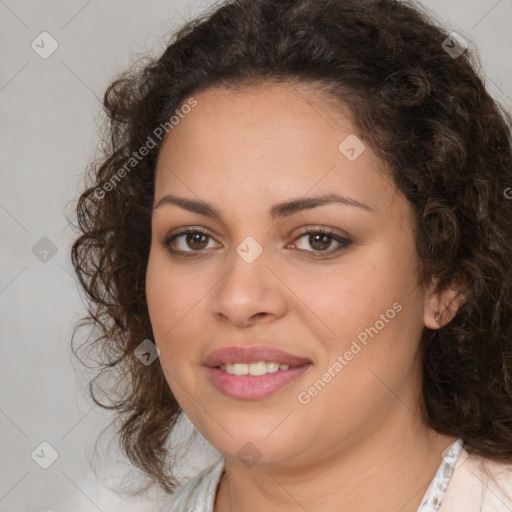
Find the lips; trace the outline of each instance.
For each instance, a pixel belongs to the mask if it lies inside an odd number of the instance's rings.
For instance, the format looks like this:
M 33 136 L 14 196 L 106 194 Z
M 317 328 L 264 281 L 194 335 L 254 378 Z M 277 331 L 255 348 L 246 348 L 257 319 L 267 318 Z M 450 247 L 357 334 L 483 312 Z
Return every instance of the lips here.
M 234 346 L 220 349 L 215 351 L 208 356 L 205 361 L 205 365 L 210 368 L 220 367 L 221 365 L 239 363 L 244 363 L 248 364 L 261 361 L 268 362 L 276 362 L 280 364 L 285 364 L 291 367 L 301 366 L 311 362 L 309 359 L 293 355 L 272 347 L 265 346 L 238 347 Z
M 289 387 L 311 368 L 312 363 L 309 359 L 290 354 L 272 347 L 259 345 L 261 346 L 242 347 L 238 346 L 222 348 L 211 353 L 205 360 L 205 366 L 211 382 L 216 389 L 229 398 L 241 400 L 259 400 L 264 399 L 285 388 Z M 235 369 L 234 373 L 238 373 L 235 368 L 250 365 L 261 362 L 279 364 L 279 370 L 258 375 L 236 374 L 227 371 L 226 365 L 232 365 Z M 253 373 L 251 367 L 248 373 Z

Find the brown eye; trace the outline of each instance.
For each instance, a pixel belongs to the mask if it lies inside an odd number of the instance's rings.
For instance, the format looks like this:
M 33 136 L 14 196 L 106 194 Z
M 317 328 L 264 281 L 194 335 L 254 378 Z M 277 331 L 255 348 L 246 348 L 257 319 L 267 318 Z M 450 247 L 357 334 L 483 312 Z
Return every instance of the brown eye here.
M 330 255 L 341 251 L 348 247 L 352 242 L 348 239 L 340 236 L 325 228 L 308 228 L 307 230 L 296 238 L 293 245 L 297 247 L 296 241 L 304 238 L 306 241 L 306 245 L 313 249 L 313 252 L 307 248 L 299 248 L 301 251 L 317 253 L 313 257 L 322 257 L 321 253 L 325 253 L 325 255 Z M 335 249 L 329 250 L 333 243 L 334 242 L 339 245 Z
M 309 234 L 308 243 L 314 248 L 322 251 L 328 249 L 331 244 L 333 240 L 329 235 L 321 234 Z
M 195 250 L 200 250 L 206 248 L 205 241 L 208 237 L 202 233 L 187 233 L 185 236 L 185 244 L 189 247 Z
M 312 228 L 310 227 L 290 244 L 294 248 L 298 248 L 300 252 L 311 254 L 313 258 L 320 258 L 329 256 L 344 251 L 352 242 L 348 239 L 340 236 L 325 228 Z M 162 243 L 170 253 L 176 256 L 192 257 L 202 255 L 208 247 L 208 243 L 214 241 L 208 232 L 196 227 L 187 227 L 176 233 L 172 233 L 166 237 Z M 308 247 L 302 248 L 297 246 L 297 240 L 305 239 Z M 331 250 L 333 243 L 338 246 Z M 213 247 L 221 245 L 214 243 Z
M 207 248 L 209 239 L 211 239 L 210 235 L 206 232 L 197 228 L 186 228 L 177 233 L 169 235 L 163 242 L 163 245 L 172 253 L 189 253 L 200 252 Z

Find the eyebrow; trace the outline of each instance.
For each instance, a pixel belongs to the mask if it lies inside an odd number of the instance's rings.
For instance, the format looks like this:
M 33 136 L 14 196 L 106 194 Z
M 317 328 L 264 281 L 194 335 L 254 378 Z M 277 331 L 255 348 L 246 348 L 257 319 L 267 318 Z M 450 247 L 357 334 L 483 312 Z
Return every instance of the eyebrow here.
M 375 209 L 368 205 L 351 198 L 332 193 L 327 195 L 293 199 L 285 202 L 275 204 L 269 209 L 270 216 L 274 219 L 291 215 L 297 212 L 318 207 L 323 205 L 335 203 L 347 206 L 357 207 L 370 212 L 375 212 Z M 221 212 L 208 203 L 203 201 L 190 199 L 173 195 L 164 195 L 153 207 L 154 210 L 165 204 L 173 204 L 194 213 L 221 220 L 223 220 Z

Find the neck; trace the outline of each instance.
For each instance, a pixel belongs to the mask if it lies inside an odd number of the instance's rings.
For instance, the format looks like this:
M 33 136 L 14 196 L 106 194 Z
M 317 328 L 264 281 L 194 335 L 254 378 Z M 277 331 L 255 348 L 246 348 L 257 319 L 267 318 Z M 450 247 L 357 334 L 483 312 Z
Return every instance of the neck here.
M 235 458 L 226 458 L 226 468 L 218 490 L 214 512 L 255 512 L 263 510 L 268 512 L 313 510 L 321 512 L 348 511 L 382 512 L 392 510 L 403 512 L 416 512 L 426 491 L 442 460 L 442 452 L 458 438 L 439 434 L 421 424 L 418 414 L 412 414 L 405 423 L 408 427 L 404 428 L 404 414 L 397 416 L 398 422 L 377 425 L 373 437 L 365 436 L 345 444 L 339 451 L 331 450 L 326 456 L 308 457 L 309 462 L 258 464 L 249 468 Z M 408 409 L 402 404 L 402 412 Z

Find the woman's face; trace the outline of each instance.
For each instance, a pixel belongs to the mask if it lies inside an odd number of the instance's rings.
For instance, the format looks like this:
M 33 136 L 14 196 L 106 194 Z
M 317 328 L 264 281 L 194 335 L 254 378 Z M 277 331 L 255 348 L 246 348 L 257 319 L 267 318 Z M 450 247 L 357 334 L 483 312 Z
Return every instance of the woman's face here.
M 320 95 L 302 85 L 273 84 L 264 89 L 247 88 L 240 92 L 218 87 L 196 95 L 197 105 L 172 129 L 163 144 L 157 165 L 151 247 L 147 272 L 147 299 L 155 340 L 168 384 L 187 416 L 216 449 L 228 456 L 263 462 L 327 460 L 389 430 L 399 443 L 406 422 L 417 421 L 415 411 L 420 395 L 420 362 L 418 343 L 428 316 L 428 291 L 418 285 L 418 268 L 413 231 L 413 209 L 384 173 L 384 166 L 368 147 L 361 146 L 347 117 L 324 104 Z M 219 215 L 206 214 L 206 207 L 184 208 L 164 198 L 170 194 L 192 203 L 205 202 Z M 166 248 L 164 239 L 187 227 L 205 232 L 178 235 Z M 338 202 L 291 203 L 336 195 L 345 199 Z M 285 364 L 286 357 L 272 352 L 274 348 L 296 357 L 289 368 L 268 363 Z M 256 347 L 260 350 L 212 354 L 220 349 Z M 231 375 L 232 371 L 257 375 Z

